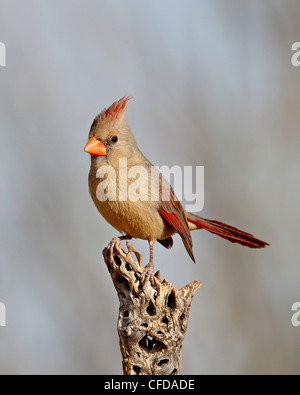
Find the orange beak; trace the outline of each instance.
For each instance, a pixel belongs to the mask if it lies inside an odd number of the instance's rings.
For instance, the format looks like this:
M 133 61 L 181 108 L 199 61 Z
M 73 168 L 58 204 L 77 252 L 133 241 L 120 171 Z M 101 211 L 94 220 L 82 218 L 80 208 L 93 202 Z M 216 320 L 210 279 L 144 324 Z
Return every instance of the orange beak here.
M 97 137 L 94 137 L 90 138 L 85 147 L 84 150 L 86 152 L 93 156 L 106 156 L 107 154 L 107 150 L 102 141 L 101 141 L 95 138 Z

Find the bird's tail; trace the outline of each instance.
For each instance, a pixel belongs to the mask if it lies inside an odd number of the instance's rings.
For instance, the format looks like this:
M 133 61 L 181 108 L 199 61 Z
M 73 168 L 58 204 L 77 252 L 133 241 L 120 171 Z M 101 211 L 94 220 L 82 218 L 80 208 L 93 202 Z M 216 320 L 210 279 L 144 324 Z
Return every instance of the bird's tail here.
M 263 248 L 269 244 L 256 238 L 252 235 L 238 229 L 234 227 L 230 226 L 218 221 L 205 219 L 188 212 L 185 212 L 186 216 L 189 226 L 190 230 L 204 229 L 210 232 L 228 240 L 232 242 L 235 242 L 248 247 L 253 248 Z

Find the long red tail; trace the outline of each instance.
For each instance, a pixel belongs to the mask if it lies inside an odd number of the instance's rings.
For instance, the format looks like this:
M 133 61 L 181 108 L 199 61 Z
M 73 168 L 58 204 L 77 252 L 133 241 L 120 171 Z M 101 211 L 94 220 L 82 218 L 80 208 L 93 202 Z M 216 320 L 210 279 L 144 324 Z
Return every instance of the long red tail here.
M 191 230 L 196 229 L 204 229 L 210 232 L 228 240 L 232 242 L 235 242 L 248 247 L 253 248 L 263 248 L 269 244 L 256 238 L 252 235 L 248 233 L 242 231 L 234 227 L 230 226 L 218 221 L 205 219 L 188 212 L 185 212 L 187 219 L 189 223 L 194 225 L 197 227 L 190 226 Z

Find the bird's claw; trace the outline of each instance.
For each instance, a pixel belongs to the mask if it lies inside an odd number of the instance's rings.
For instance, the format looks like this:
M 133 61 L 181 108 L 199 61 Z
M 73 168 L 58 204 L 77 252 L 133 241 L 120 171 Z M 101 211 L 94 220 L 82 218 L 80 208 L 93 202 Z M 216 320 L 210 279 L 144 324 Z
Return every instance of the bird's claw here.
M 108 247 L 109 253 L 109 258 L 111 262 L 114 260 L 114 249 L 118 249 L 121 248 L 121 241 L 124 240 L 131 240 L 132 238 L 133 237 L 128 235 L 124 235 L 122 236 L 113 238 L 110 243 L 109 242 L 107 249 Z
M 143 289 L 145 289 L 145 287 L 148 281 L 150 281 L 151 285 L 153 286 L 155 285 L 154 274 L 154 266 L 153 262 L 148 262 L 150 263 L 146 265 L 140 277 L 140 280 L 143 285 Z
M 108 246 L 109 254 L 109 256 L 111 263 L 114 259 L 114 251 L 115 247 L 117 249 L 120 247 L 121 243 L 121 239 L 118 237 L 116 237 L 112 239 Z

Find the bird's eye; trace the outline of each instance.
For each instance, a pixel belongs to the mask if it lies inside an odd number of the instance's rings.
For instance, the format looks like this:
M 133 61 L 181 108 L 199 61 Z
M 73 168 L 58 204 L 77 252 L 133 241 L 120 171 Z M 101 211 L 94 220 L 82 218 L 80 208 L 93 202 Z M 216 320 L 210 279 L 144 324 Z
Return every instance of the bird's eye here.
M 118 137 L 117 136 L 113 136 L 111 139 L 112 143 L 116 143 L 118 141 Z

